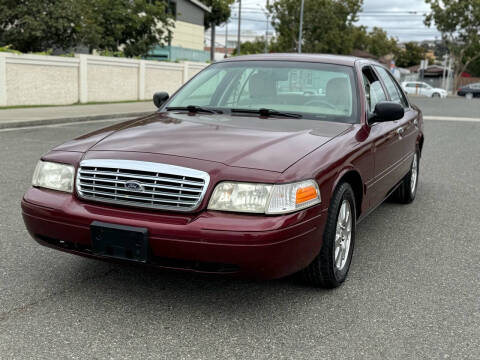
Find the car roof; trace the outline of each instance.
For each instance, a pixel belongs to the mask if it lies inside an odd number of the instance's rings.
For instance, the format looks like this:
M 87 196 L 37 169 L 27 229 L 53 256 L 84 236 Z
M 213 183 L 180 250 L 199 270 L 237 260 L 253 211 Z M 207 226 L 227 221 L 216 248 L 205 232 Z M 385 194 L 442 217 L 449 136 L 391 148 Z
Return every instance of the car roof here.
M 250 61 L 290 61 L 313 62 L 344 65 L 353 67 L 356 61 L 363 61 L 378 64 L 375 61 L 367 59 L 349 56 L 326 54 L 307 54 L 285 53 L 277 53 L 273 54 L 265 54 L 245 55 L 233 57 L 219 61 L 220 62 Z

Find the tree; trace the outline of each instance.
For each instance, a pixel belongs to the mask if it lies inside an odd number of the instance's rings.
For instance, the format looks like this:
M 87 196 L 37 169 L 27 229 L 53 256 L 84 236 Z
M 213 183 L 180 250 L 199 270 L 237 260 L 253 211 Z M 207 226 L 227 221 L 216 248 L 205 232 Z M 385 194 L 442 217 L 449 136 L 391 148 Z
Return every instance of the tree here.
M 375 27 L 369 32 L 367 31 L 366 27 L 362 26 L 358 26 L 353 29 L 352 35 L 353 39 L 354 49 L 367 51 L 369 53 L 377 57 L 381 57 L 395 52 L 397 48 L 397 43 L 396 39 L 392 37 L 388 37 L 387 33 L 381 28 Z
M 480 77 L 480 59 L 478 59 L 470 63 L 467 69 L 467 72 L 476 77 Z
M 80 32 L 81 42 L 91 49 L 114 51 L 121 49 L 127 57 L 140 56 L 146 55 L 152 46 L 165 42 L 173 23 L 166 9 L 166 3 L 162 1 L 140 0 L 97 0 L 93 1 L 85 0 L 79 0 L 83 5 L 84 15 L 80 20 Z
M 204 20 L 204 24 L 206 29 L 211 28 L 211 60 L 214 61 L 215 43 L 215 26 L 218 26 L 224 23 L 230 18 L 231 14 L 230 5 L 234 3 L 235 0 L 200 0 L 207 6 L 211 7 L 211 13 L 205 15 Z
M 357 19 L 357 14 L 361 10 L 362 0 L 346 0 L 342 1 L 332 0 L 305 0 L 303 35 L 303 40 L 302 48 L 304 52 L 323 53 L 350 54 L 354 46 L 352 33 L 356 30 L 353 24 Z M 281 51 L 290 52 L 298 50 L 299 25 L 300 9 L 298 0 L 278 0 L 269 6 L 269 10 L 272 15 L 272 24 L 276 32 L 277 37 L 274 46 L 274 51 Z
M 66 51 L 80 45 L 87 46 L 90 50 L 95 49 L 112 51 L 123 50 L 126 56 L 135 56 L 146 55 L 151 47 L 164 41 L 172 24 L 167 13 L 164 0 L 98 0 L 94 1 L 86 0 L 1 0 L 0 5 L 0 45 L 6 45 L 11 44 L 13 48 L 25 52 L 37 52 L 49 49 L 62 50 Z
M 265 37 L 261 36 L 263 37 L 258 37 L 253 41 L 248 41 L 241 43 L 240 51 L 242 56 L 243 55 L 253 54 L 264 53 L 265 51 L 265 44 L 266 42 Z M 237 49 L 235 49 L 233 53 L 233 55 L 237 55 Z
M 395 59 L 397 67 L 408 67 L 418 65 L 420 64 L 421 60 L 425 58 L 425 49 L 421 46 L 420 46 L 413 42 L 407 42 L 404 49 L 397 48 L 395 55 Z
M 388 54 L 394 53 L 398 47 L 397 42 L 394 38 L 388 36 L 386 32 L 382 29 L 375 26 L 368 35 L 368 52 L 378 57 L 384 56 Z
M 207 6 L 211 7 L 211 13 L 205 15 L 204 24 L 207 30 L 214 23 L 216 27 L 226 22 L 230 18 L 231 14 L 230 6 L 236 1 L 234 0 L 200 0 Z
M 22 52 L 38 52 L 52 48 L 61 48 L 65 49 L 75 46 L 78 42 L 80 29 L 79 22 L 82 12 L 81 6 L 76 0 L 2 0 L 0 3 L 0 45 L 12 45 L 13 48 Z
M 432 11 L 425 18 L 426 25 L 430 26 L 435 25 L 442 35 L 450 54 L 454 59 L 455 66 L 454 70 L 455 80 L 455 88 L 457 88 L 462 73 L 468 69 L 470 65 L 480 59 L 480 0 L 425 0 L 430 6 Z

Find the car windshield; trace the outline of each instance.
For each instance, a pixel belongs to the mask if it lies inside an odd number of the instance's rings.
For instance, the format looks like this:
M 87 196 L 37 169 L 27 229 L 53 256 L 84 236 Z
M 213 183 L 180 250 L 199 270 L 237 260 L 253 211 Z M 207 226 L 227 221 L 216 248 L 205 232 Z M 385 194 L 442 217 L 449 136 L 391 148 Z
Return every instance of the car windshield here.
M 255 115 L 255 111 L 266 116 L 280 116 L 285 115 L 294 118 L 303 118 L 354 123 L 358 122 L 357 115 L 357 101 L 353 68 L 348 66 L 330 64 L 288 61 L 232 61 L 212 65 L 200 73 L 178 92 L 166 105 L 166 109 L 173 108 L 185 108 L 194 106 L 198 109 L 214 109 L 226 113 L 241 114 L 244 109 L 246 114 Z

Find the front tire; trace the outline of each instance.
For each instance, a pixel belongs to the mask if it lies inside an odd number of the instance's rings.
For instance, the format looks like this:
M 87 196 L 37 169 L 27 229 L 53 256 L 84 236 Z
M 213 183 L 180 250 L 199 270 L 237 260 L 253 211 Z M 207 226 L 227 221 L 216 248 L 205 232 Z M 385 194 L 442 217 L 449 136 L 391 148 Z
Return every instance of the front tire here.
M 439 98 L 442 96 L 438 93 L 433 93 L 432 96 L 432 98 Z
M 473 99 L 473 97 L 474 97 L 472 93 L 467 93 L 465 96 L 465 98 L 469 100 Z
M 348 273 L 353 253 L 355 238 L 356 222 L 355 197 L 351 186 L 347 183 L 341 183 L 336 189 L 330 203 L 327 215 L 327 220 L 323 236 L 323 244 L 319 254 L 307 268 L 302 271 L 303 278 L 311 285 L 327 288 L 334 288 L 340 286 L 346 278 Z

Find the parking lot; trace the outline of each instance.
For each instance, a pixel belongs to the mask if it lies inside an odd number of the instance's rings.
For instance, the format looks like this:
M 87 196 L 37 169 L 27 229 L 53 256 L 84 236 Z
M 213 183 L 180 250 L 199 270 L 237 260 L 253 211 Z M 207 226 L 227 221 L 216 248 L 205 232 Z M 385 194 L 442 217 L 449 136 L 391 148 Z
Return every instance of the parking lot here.
M 324 359 L 480 359 L 480 122 L 427 120 L 425 127 L 426 138 L 421 161 L 419 191 L 412 205 L 384 204 L 359 225 L 355 251 L 349 277 L 343 286 L 332 291 L 310 288 L 292 278 L 263 282 L 197 275 L 106 263 L 82 258 L 41 247 L 29 237 L 21 219 L 20 199 L 30 183 L 33 170 L 38 158 L 56 144 L 111 123 L 103 122 L 0 131 L 0 358 L 59 358 L 246 359 Z M 430 118 L 441 116 L 480 118 L 480 101 L 457 99 L 415 99 Z

